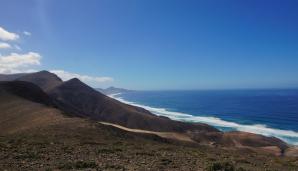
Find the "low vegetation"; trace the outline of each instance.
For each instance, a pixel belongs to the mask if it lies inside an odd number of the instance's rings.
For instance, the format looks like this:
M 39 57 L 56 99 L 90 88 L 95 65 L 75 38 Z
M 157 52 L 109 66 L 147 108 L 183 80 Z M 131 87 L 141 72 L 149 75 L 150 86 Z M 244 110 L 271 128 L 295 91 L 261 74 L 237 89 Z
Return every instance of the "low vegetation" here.
M 71 128 L 65 124 L 54 125 L 45 129 L 33 130 L 26 132 L 12 134 L 0 137 L 0 168 L 11 170 L 87 170 L 152 170 L 184 170 L 231 171 L 278 170 L 293 171 L 298 170 L 298 158 L 275 157 L 271 155 L 261 154 L 248 150 L 225 149 L 202 146 L 194 146 L 190 144 L 177 144 L 177 142 L 164 141 L 153 137 L 149 135 L 137 134 L 127 132 L 107 126 L 97 124 L 93 125 L 82 125 L 82 123 L 71 123 L 74 127 Z M 81 125 L 80 129 L 76 129 L 75 125 Z M 119 134 L 123 136 L 116 136 Z

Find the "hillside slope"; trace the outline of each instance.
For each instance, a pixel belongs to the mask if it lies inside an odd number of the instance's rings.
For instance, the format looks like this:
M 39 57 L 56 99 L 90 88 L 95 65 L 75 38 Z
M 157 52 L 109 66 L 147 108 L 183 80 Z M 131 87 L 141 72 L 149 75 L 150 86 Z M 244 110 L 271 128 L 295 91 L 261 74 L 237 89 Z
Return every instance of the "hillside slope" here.
M 201 144 L 230 147 L 236 146 L 238 147 L 269 148 L 269 151 L 273 151 L 277 155 L 281 154 L 288 148 L 287 144 L 278 139 L 259 135 L 240 132 L 227 133 L 223 133 L 211 126 L 205 124 L 180 122 L 171 120 L 165 117 L 160 117 L 152 114 L 147 110 L 137 107 L 125 104 L 100 93 L 77 79 L 74 79 L 64 82 L 58 77 L 56 75 L 46 71 L 36 72 L 38 73 L 27 74 L 17 79 L 33 83 L 37 85 L 44 90 L 51 99 L 52 105 L 69 115 L 82 117 L 122 126 L 131 129 L 140 129 L 150 131 L 175 132 L 185 134 L 197 142 Z
M 200 171 L 217 167 L 251 170 L 298 170 L 298 165 L 297 158 L 279 157 L 270 156 L 264 153 L 258 153 L 249 149 L 227 148 L 216 148 L 198 145 L 193 143 L 185 143 L 164 139 L 154 135 L 128 132 L 109 126 L 105 126 L 94 121 L 82 118 L 65 116 L 62 111 L 52 107 L 49 102 L 49 97 L 38 87 L 32 84 L 24 82 L 0 82 L 0 168 L 4 170 L 68 170 L 72 169 L 79 170 L 81 169 L 110 170 L 192 170 Z M 31 94 L 34 98 L 26 95 Z M 25 96 L 22 92 L 26 92 Z
M 51 90 L 49 94 L 52 98 L 56 99 L 62 103 L 71 106 L 75 109 L 80 113 L 87 117 L 97 120 L 121 125 L 130 128 L 142 129 L 156 131 L 172 131 L 176 132 L 197 131 L 218 132 L 218 130 L 208 125 L 204 124 L 194 124 L 175 121 L 169 119 L 164 117 L 160 117 L 152 114 L 148 111 L 142 108 L 129 105 L 120 102 L 116 100 L 104 95 L 90 87 L 85 84 L 77 79 L 72 79 L 67 81 Z
M 20 73 L 18 74 L 0 74 L 0 81 L 13 81 L 20 77 L 27 75 L 24 73 Z
M 61 111 L 52 107 L 53 105 L 51 98 L 40 89 L 40 88 L 33 84 L 28 82 L 14 81 L 16 82 L 0 82 L 0 115 L 1 113 L 0 122 L 0 135 L 4 135 L 32 128 L 45 126 L 50 124 L 58 120 L 61 116 Z
M 33 83 L 37 85 L 46 92 L 49 91 L 55 87 L 63 83 L 63 82 L 59 77 L 54 74 L 51 73 L 47 71 L 41 71 L 39 72 L 27 74 L 23 76 L 19 77 L 16 79 L 14 80 L 21 81 L 25 81 Z
M 19 77 L 15 76 L 16 80 L 30 82 L 38 86 L 51 96 L 55 102 L 55 104 L 58 108 L 71 115 L 83 117 L 87 117 L 98 120 L 117 124 L 131 128 L 146 129 L 156 131 L 171 131 L 186 132 L 187 130 L 208 131 L 219 131 L 214 128 L 205 124 L 190 124 L 174 121 L 164 117 L 159 117 L 152 114 L 144 109 L 124 104 L 111 98 L 106 96 L 83 83 L 77 79 L 74 79 L 64 82 L 54 74 L 47 71 L 41 71 L 39 72 L 22 75 Z

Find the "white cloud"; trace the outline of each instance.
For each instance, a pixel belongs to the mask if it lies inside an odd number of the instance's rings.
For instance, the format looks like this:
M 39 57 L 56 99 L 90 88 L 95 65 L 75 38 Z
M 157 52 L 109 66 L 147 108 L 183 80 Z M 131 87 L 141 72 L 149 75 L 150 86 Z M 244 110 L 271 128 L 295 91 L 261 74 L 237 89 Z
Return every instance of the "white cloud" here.
M 41 59 L 41 55 L 37 53 L 33 52 L 29 52 L 25 54 L 11 53 L 10 55 L 4 56 L 0 56 L 0 73 L 8 74 L 15 73 L 25 72 L 29 72 L 36 71 L 31 68 L 32 67 L 41 65 L 40 61 Z
M 0 73 L 5 74 L 22 73 L 26 73 L 37 72 L 36 67 L 40 65 L 41 65 L 41 55 L 35 52 L 29 52 L 24 54 L 16 53 L 12 53 L 9 55 L 3 56 L 2 57 L 0 53 Z M 75 73 L 68 72 L 63 70 L 51 70 L 49 71 L 59 76 L 63 80 L 65 81 L 73 78 L 77 78 L 84 82 L 88 84 L 93 85 L 103 84 L 109 82 L 114 81 L 114 79 L 110 77 L 103 77 L 83 75 Z M 5 41 L 11 41 L 19 39 L 20 36 L 18 34 L 9 32 L 4 29 L 5 28 L 0 27 L 0 40 Z M 13 46 L 5 42 L 0 42 L 0 49 L 13 48 L 11 49 L 19 50 L 23 50 L 17 44 L 13 44 Z M 27 31 L 23 31 L 23 35 L 27 36 L 31 36 L 32 34 L 31 33 Z
M 62 70 L 53 70 L 49 71 L 59 76 L 61 79 L 65 81 L 73 78 L 77 78 L 84 82 L 88 83 L 89 84 L 99 84 L 107 82 L 110 82 L 114 80 L 113 78 L 109 77 L 96 77 L 85 75 L 81 75 L 76 73 L 72 73 Z
M 0 42 L 0 49 L 7 49 L 11 48 L 11 45 L 7 43 L 3 42 Z
M 27 36 L 31 36 L 31 32 L 25 31 L 22 33 Z
M 19 37 L 19 35 L 18 34 L 6 31 L 4 28 L 0 27 L 0 40 L 7 41 L 17 40 Z

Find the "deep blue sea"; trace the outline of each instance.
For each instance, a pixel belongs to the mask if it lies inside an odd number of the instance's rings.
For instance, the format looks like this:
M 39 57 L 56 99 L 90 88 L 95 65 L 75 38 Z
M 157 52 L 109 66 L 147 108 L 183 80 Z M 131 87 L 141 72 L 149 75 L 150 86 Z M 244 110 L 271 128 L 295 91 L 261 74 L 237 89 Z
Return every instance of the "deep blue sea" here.
M 214 126 L 224 131 L 237 130 L 261 134 L 268 136 L 274 136 L 282 139 L 288 143 L 298 145 L 298 90 L 276 90 L 213 90 L 191 91 L 136 91 L 114 95 L 111 96 L 123 102 L 143 107 L 155 114 L 166 116 L 172 119 L 188 122 L 203 122 Z

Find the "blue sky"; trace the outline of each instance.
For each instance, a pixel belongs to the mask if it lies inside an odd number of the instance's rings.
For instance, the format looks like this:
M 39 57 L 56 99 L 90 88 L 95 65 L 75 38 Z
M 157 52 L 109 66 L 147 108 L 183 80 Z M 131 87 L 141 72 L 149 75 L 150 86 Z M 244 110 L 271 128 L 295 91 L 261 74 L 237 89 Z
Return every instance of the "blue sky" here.
M 77 76 L 95 87 L 117 86 L 132 89 L 207 89 L 258 88 L 298 88 L 298 1 L 292 0 L 252 0 L 248 1 L 230 0 L 223 1 L 175 0 L 78 0 L 74 1 L 48 0 L 1 0 L 0 11 L 0 27 L 10 33 L 16 34 L 18 38 L 8 40 L 0 39 L 3 46 L 0 50 L 2 61 L 2 73 L 47 69 L 56 72 L 66 79 L 73 76 Z M 18 65 L 6 64 L 11 59 L 30 60 L 25 62 L 18 61 Z M 9 44 L 11 48 L 5 48 L 3 43 Z M 12 69 L 4 66 L 16 67 Z M 32 34 L 24 34 L 25 31 Z

